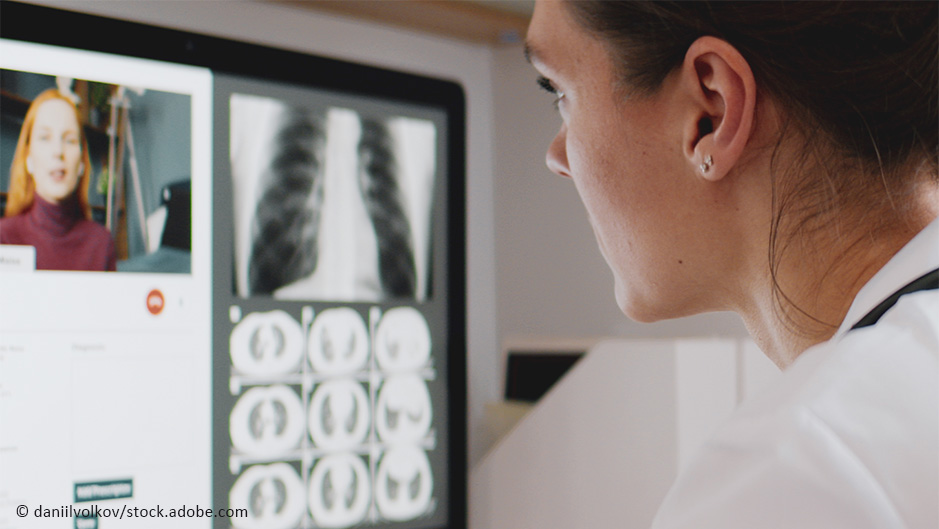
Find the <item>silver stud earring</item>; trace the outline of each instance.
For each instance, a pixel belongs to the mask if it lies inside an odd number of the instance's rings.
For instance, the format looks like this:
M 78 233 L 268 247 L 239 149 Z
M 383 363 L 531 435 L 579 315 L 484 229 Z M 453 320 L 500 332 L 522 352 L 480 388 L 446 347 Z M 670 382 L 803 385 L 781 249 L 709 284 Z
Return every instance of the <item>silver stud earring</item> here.
M 703 162 L 699 167 L 702 173 L 707 173 L 713 165 L 713 159 L 711 155 L 707 155 Z

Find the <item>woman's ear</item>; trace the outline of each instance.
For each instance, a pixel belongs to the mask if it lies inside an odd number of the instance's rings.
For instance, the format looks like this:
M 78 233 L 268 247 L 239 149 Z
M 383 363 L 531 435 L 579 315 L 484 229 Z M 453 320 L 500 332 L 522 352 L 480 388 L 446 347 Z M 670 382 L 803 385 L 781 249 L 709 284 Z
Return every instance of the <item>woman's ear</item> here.
M 721 179 L 733 168 L 740 158 L 750 138 L 754 119 L 756 102 L 756 83 L 748 63 L 738 51 L 726 41 L 710 36 L 704 36 L 691 43 L 681 67 L 681 83 L 691 102 L 683 131 L 683 151 L 692 168 L 703 178 L 714 181 Z

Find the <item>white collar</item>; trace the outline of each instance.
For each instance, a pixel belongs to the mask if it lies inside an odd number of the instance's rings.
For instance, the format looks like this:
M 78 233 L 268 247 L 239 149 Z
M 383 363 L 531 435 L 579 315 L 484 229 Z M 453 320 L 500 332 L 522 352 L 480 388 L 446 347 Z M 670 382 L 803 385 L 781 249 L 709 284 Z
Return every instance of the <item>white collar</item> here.
M 852 326 L 885 299 L 915 279 L 939 267 L 939 218 L 937 218 L 912 239 L 873 276 L 858 293 L 834 338 L 839 338 L 850 330 Z

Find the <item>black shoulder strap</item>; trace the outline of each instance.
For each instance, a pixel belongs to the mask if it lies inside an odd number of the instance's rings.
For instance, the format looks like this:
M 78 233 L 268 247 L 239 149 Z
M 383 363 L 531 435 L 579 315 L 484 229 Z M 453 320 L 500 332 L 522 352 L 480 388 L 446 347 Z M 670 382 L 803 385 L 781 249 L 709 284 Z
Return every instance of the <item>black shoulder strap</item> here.
M 873 325 L 891 308 L 892 308 L 903 295 L 918 291 L 939 289 L 939 268 L 928 273 L 913 281 L 896 292 L 882 302 L 854 325 L 851 330 L 857 329 Z

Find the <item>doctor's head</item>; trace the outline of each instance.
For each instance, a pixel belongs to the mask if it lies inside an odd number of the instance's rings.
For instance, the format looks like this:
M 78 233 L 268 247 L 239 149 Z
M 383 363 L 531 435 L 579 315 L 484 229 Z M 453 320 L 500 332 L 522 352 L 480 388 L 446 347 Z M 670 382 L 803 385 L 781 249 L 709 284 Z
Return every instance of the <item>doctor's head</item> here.
M 60 204 L 76 199 L 84 216 L 89 219 L 88 190 L 91 166 L 86 142 L 77 107 L 71 99 L 56 89 L 50 89 L 43 92 L 33 100 L 26 114 L 16 148 L 11 169 L 11 181 L 5 216 L 13 216 L 29 209 L 37 196 L 49 203 Z
M 819 236 L 816 245 L 842 228 L 852 237 L 858 224 L 874 232 L 897 225 L 906 199 L 922 184 L 936 186 L 937 102 L 936 2 L 649 2 L 538 0 L 528 33 L 525 53 L 540 75 L 539 84 L 554 95 L 562 125 L 548 149 L 547 164 L 553 172 L 572 179 L 584 203 L 601 249 L 615 276 L 617 303 L 628 316 L 643 322 L 715 310 L 756 310 L 747 294 L 758 282 L 784 308 L 791 288 L 812 288 L 782 284 L 803 264 L 798 246 L 806 235 Z

